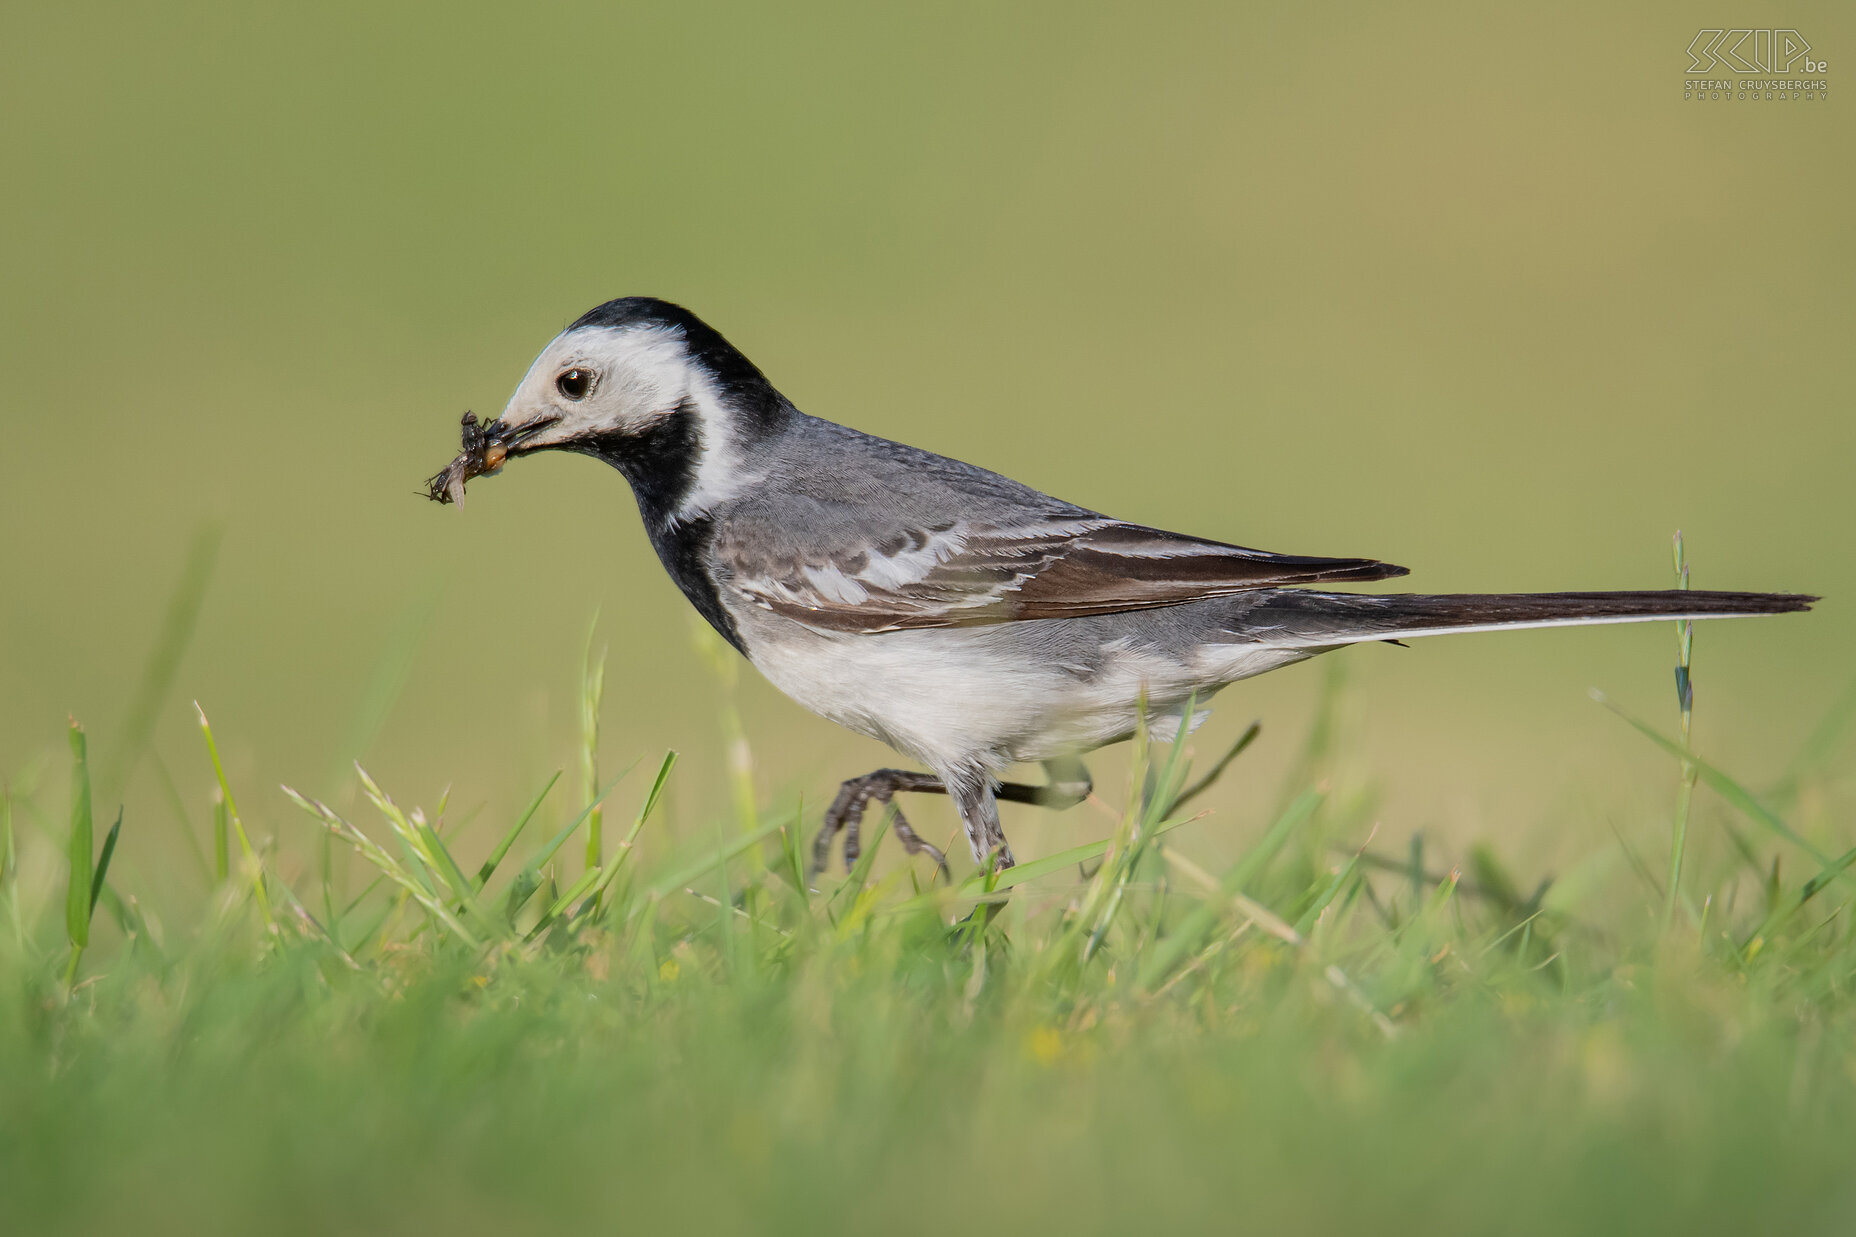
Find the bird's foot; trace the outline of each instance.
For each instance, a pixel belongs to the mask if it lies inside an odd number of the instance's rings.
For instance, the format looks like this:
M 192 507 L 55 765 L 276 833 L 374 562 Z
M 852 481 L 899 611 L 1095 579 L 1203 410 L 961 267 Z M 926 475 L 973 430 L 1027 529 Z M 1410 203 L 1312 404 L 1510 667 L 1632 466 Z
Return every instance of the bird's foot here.
M 814 881 L 827 865 L 832 839 L 840 832 L 844 833 L 843 855 L 846 872 L 851 871 L 861 853 L 861 823 L 870 802 L 874 800 L 890 807 L 893 831 L 908 854 L 928 854 L 944 878 L 952 882 L 943 851 L 918 836 L 893 798 L 899 792 L 946 793 L 938 777 L 904 770 L 885 769 L 843 782 L 814 842 L 810 879 Z

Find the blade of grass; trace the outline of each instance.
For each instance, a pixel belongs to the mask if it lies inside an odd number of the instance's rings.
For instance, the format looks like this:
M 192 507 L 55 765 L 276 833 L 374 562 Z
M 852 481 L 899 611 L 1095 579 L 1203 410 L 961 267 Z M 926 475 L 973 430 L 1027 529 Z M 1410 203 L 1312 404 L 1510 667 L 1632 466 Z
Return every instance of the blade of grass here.
M 357 956 L 362 953 L 380 932 L 384 929 L 404 903 L 408 896 L 402 891 L 389 900 L 366 926 L 350 941 L 343 939 L 336 942 L 352 955 Z M 374 885 L 388 879 L 384 874 L 375 877 Z
M 354 896 L 340 913 L 343 920 L 354 913 L 369 896 L 379 887 L 381 882 L 387 878 L 383 875 L 376 875 L 362 891 Z
M 599 629 L 599 611 L 594 611 L 591 624 L 586 624 L 586 649 L 581 656 L 581 794 L 589 802 L 599 788 L 599 705 L 605 696 L 605 650 L 601 649 L 597 660 L 592 655 L 592 638 Z M 586 814 L 586 871 L 592 871 L 605 861 L 605 815 L 597 807 Z
M 475 878 L 475 889 L 480 892 L 487 884 L 515 842 L 527 826 L 562 775 L 558 769 L 551 777 L 517 822 L 504 836 L 480 868 Z
M 1856 864 L 1856 847 L 1835 859 L 1830 865 L 1806 882 L 1790 900 L 1773 896 L 1774 905 L 1760 925 L 1741 948 L 1743 953 L 1768 940 L 1831 882 Z
M 809 894 L 805 878 L 805 862 L 797 829 L 787 829 L 783 827 L 780 834 L 781 856 L 780 875 L 802 899 Z M 798 814 L 803 818 L 803 801 Z
M 585 870 L 578 879 L 555 899 L 525 935 L 525 941 L 535 941 L 577 901 L 590 893 L 602 875 L 599 868 Z
M 583 796 L 590 804 L 598 788 L 598 760 L 599 726 L 607 655 L 603 648 L 595 659 L 593 645 L 599 618 L 597 610 L 588 628 L 582 662 L 582 687 L 580 699 L 581 742 L 580 757 Z M 603 862 L 603 812 L 596 806 L 590 806 L 587 818 L 588 828 L 585 857 L 586 870 L 596 870 Z
M 578 828 L 630 772 L 637 765 L 635 761 L 619 774 L 574 817 L 565 827 L 533 854 L 521 871 L 537 873 L 569 839 Z
M 92 916 L 98 901 L 104 889 L 107 876 L 119 835 L 123 817 L 123 809 L 119 807 L 118 815 L 106 836 L 92 877 L 89 895 L 89 912 Z
M 1148 770 L 1141 775 L 1142 792 L 1124 814 L 1124 822 L 1084 898 L 1065 940 L 1074 939 L 1074 931 L 1092 923 L 1087 940 L 1081 945 L 1080 962 L 1094 956 L 1117 917 L 1135 869 L 1152 840 L 1153 829 L 1176 801 L 1185 777 L 1185 730 L 1197 706 L 1196 692 L 1183 705 L 1179 731 L 1164 763 L 1156 770 L 1152 768 L 1146 728 L 1137 733 L 1134 768 Z M 1061 954 L 1050 950 L 1053 962 Z M 1240 739 L 1238 751 L 1246 740 Z
M 907 868 L 895 869 L 879 880 L 865 883 L 832 923 L 834 937 L 841 941 L 849 940 L 861 932 L 891 904 L 887 900 L 890 892 L 900 888 L 903 880 L 911 876 Z M 965 944 L 978 944 L 983 940 L 985 927 L 1001 907 L 983 902 L 968 919 L 957 926 L 958 938 Z M 712 904 L 721 905 L 716 899 L 709 898 Z M 883 828 L 889 827 L 886 819 Z
M 1176 811 L 1217 783 L 1231 763 L 1259 737 L 1261 729 L 1260 722 L 1253 721 L 1233 744 L 1208 771 L 1205 775 L 1177 796 L 1173 801 L 1169 810 Z
M 69 731 L 69 742 L 73 760 L 70 802 L 70 818 L 67 838 L 68 876 L 65 920 L 66 934 L 72 950 L 66 976 L 67 986 L 74 976 L 81 953 L 88 944 L 93 866 L 93 831 L 90 776 L 85 732 L 73 719 Z
M 861 839 L 863 849 L 844 879 L 826 901 L 828 911 L 842 901 L 848 906 L 854 904 L 867 883 L 881 842 L 891 830 L 896 813 L 895 804 L 887 804 L 875 828 Z
M 505 898 L 506 919 L 511 922 L 540 886 L 540 872 L 579 827 L 629 773 L 638 764 L 636 759 L 560 831 L 533 854 L 512 879 Z
M 1321 889 L 1293 926 L 1298 937 L 1306 937 L 1323 911 L 1331 904 L 1333 900 L 1357 873 L 1361 862 L 1360 855 L 1356 852 L 1332 877 Z
M 1624 721 L 1671 755 L 1679 759 L 1692 760 L 1699 774 L 1699 779 L 1749 819 L 1802 849 L 1828 871 L 1836 866 L 1834 860 L 1800 835 L 1789 825 L 1731 777 L 1700 758 L 1684 752 L 1682 746 L 1625 712 L 1600 691 L 1592 689 L 1592 698 L 1612 711 Z
M 214 852 L 214 870 L 216 882 L 222 884 L 228 879 L 230 870 L 230 816 L 226 800 L 222 791 L 215 787 L 213 798 L 214 824 L 213 844 Z
M 1676 691 L 1681 725 L 1681 747 L 1683 754 L 1676 810 L 1672 826 L 1670 856 L 1660 931 L 1666 934 L 1673 922 L 1681 897 L 1681 880 L 1686 848 L 1686 838 L 1694 790 L 1698 774 L 1692 755 L 1692 720 L 1693 686 L 1691 675 L 1693 623 L 1687 619 L 1676 622 L 1678 660 L 1675 672 Z M 1677 530 L 1672 541 L 1676 588 L 1687 590 L 1690 576 L 1681 531 Z
M 251 845 L 231 792 L 210 724 L 199 703 L 195 700 L 194 705 L 222 797 L 221 802 L 239 843 L 242 857 L 250 873 L 256 902 L 267 931 L 274 933 L 276 929 L 275 918 L 265 884 L 265 876 L 262 862 Z
M 421 851 L 430 857 L 436 869 L 463 906 L 482 916 L 471 880 L 466 876 L 447 845 L 433 827 L 415 814 L 410 819 L 421 845 Z M 487 922 L 496 922 L 484 916 Z
M 678 752 L 669 749 L 664 758 L 642 805 L 625 837 L 619 844 L 618 852 L 606 867 L 593 890 L 596 911 L 599 899 L 603 897 L 634 848 L 643 827 L 657 806 L 668 778 L 678 759 Z

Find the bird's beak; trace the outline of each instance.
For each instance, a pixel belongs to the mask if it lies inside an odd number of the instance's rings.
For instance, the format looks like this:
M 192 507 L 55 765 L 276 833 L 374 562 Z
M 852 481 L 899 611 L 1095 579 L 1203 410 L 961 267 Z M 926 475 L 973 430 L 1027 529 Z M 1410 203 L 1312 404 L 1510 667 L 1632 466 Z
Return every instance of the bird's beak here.
M 471 479 L 496 473 L 509 457 L 544 449 L 550 444 L 532 444 L 532 440 L 560 421 L 559 416 L 545 416 L 512 427 L 500 419 L 484 424 L 478 422 L 474 414 L 467 412 L 461 422 L 461 448 L 457 456 L 428 482 L 427 494 L 433 501 L 462 505 L 465 485 Z
M 507 457 L 520 455 L 547 448 L 550 444 L 526 445 L 545 431 L 560 423 L 561 417 L 554 415 L 547 415 L 517 426 L 510 426 L 500 418 L 485 427 L 486 442 L 485 455 L 492 471 Z

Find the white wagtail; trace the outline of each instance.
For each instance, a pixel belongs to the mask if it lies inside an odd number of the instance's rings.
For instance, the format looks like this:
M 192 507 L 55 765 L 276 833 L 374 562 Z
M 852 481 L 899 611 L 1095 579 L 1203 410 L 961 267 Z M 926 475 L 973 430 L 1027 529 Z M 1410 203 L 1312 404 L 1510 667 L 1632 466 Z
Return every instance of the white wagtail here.
M 555 449 L 590 455 L 618 468 L 632 487 L 651 541 L 669 575 L 704 618 L 776 686 L 810 710 L 920 761 L 932 774 L 886 769 L 844 782 L 814 846 L 821 867 L 834 834 L 844 829 L 846 865 L 858 855 L 857 828 L 867 805 L 903 791 L 951 795 L 977 862 L 1011 865 L 996 800 L 1070 806 L 1091 788 L 1079 755 L 1129 737 L 1143 724 L 1164 742 L 1202 718 L 1194 706 L 1228 684 L 1350 644 L 1462 631 L 1766 614 L 1808 609 L 1814 596 L 1734 592 L 1672 591 L 1447 595 L 1338 593 L 1302 587 L 1390 579 L 1408 569 L 1371 559 L 1282 556 L 1121 521 L 1049 496 L 997 473 L 800 413 L 739 350 L 690 312 L 660 299 L 617 298 L 585 314 L 543 348 L 498 419 L 482 427 L 466 414 L 463 452 L 430 483 L 431 498 L 461 502 L 464 482 L 520 455 Z M 998 782 L 1000 772 L 1019 762 L 1044 762 L 1050 781 L 1043 787 Z M 893 828 L 905 847 L 943 859 L 896 813 Z

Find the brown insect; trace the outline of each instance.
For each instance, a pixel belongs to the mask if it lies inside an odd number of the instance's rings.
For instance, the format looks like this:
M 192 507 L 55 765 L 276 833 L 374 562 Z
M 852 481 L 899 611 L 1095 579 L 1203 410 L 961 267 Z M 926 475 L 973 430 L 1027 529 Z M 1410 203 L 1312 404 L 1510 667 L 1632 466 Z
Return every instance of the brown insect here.
M 504 462 L 507 452 L 505 446 L 496 440 L 493 422 L 479 422 L 473 412 L 466 411 L 460 422 L 461 447 L 459 454 L 443 469 L 429 480 L 427 495 L 433 501 L 462 506 L 466 483 L 471 479 L 496 472 Z

